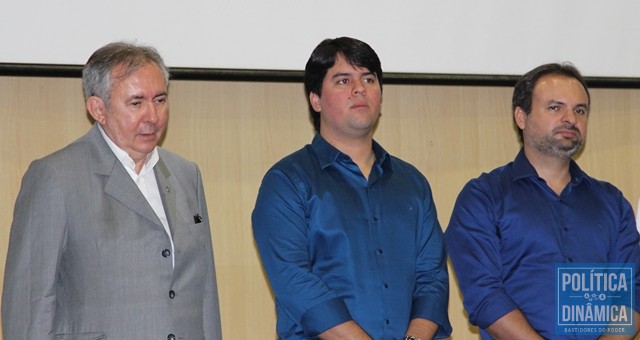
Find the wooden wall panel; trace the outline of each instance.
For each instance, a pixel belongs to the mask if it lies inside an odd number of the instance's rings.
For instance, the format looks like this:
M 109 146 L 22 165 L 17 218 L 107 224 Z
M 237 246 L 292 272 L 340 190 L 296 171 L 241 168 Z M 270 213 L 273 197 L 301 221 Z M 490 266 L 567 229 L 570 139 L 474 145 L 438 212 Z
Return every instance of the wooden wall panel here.
M 314 132 L 309 120 L 302 84 L 241 82 L 174 81 L 170 88 L 171 116 L 163 146 L 197 162 L 202 170 L 211 218 L 222 313 L 224 338 L 242 338 L 273 339 L 275 322 L 273 298 L 259 261 L 252 237 L 250 216 L 262 176 L 274 162 L 310 142 Z M 512 127 L 510 107 L 511 88 L 498 87 L 385 85 L 383 113 L 375 138 L 390 152 L 412 163 L 426 175 L 432 186 L 441 224 L 445 229 L 459 190 L 469 179 L 512 160 L 519 149 L 516 133 Z M 91 127 L 83 106 L 80 79 L 12 77 L 0 77 L 0 183 L 0 272 L 3 272 L 13 207 L 22 175 L 31 161 L 58 149 L 85 133 Z M 640 90 L 594 89 L 592 93 L 593 106 L 589 124 L 588 145 L 577 161 L 591 175 L 615 183 L 635 206 L 640 194 L 640 180 L 634 171 L 640 164 L 633 156 L 640 155 L 640 139 L 635 132 L 640 123 L 640 117 L 636 111 L 640 104 Z M 468 324 L 453 274 L 449 314 L 454 327 L 453 339 L 478 339 L 477 332 Z

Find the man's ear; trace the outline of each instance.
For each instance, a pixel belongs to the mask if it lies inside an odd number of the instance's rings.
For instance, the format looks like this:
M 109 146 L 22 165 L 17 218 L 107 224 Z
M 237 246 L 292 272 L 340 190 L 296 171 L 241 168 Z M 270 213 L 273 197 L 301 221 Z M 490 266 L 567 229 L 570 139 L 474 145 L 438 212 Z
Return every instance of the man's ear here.
M 104 125 L 106 121 L 105 110 L 106 112 L 106 107 L 104 101 L 100 97 L 94 96 L 90 96 L 86 101 L 86 109 L 91 115 L 99 124 Z
M 527 114 L 521 107 L 517 106 L 514 111 L 514 120 L 517 126 L 522 130 L 524 129 L 526 120 Z
M 313 92 L 310 92 L 309 96 L 309 100 L 312 107 L 316 112 L 321 112 L 320 96 L 317 94 Z

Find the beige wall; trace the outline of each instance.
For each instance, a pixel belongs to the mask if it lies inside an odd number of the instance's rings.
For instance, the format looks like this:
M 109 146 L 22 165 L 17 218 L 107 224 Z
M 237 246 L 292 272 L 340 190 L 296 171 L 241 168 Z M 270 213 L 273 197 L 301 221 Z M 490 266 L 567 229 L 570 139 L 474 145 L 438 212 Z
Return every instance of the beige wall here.
M 307 113 L 301 84 L 233 82 L 175 81 L 171 85 L 171 120 L 164 146 L 198 163 L 202 169 L 211 218 L 220 294 L 224 337 L 230 339 L 273 339 L 275 321 L 273 299 L 261 268 L 252 237 L 250 217 L 258 187 L 265 171 L 278 159 L 310 142 L 313 132 Z M 496 87 L 421 86 L 387 85 L 384 91 L 383 113 L 376 138 L 388 151 L 416 165 L 427 177 L 432 185 L 441 223 L 445 229 L 458 191 L 469 179 L 513 159 L 518 149 L 517 138 L 511 124 L 510 109 L 511 88 Z M 0 77 L 0 272 L 3 272 L 13 207 L 22 175 L 31 161 L 63 146 L 86 132 L 91 127 L 84 109 L 79 79 L 14 77 Z M 587 172 L 596 177 L 612 182 L 622 190 L 634 206 L 640 195 L 640 176 L 633 171 L 640 166 L 640 162 L 633 157 L 640 154 L 640 138 L 635 132 L 640 125 L 640 90 L 593 89 L 592 95 L 593 104 L 587 148 L 578 161 Z M 452 278 L 449 314 L 454 327 L 453 339 L 478 339 L 477 335 L 467 323 L 456 282 Z

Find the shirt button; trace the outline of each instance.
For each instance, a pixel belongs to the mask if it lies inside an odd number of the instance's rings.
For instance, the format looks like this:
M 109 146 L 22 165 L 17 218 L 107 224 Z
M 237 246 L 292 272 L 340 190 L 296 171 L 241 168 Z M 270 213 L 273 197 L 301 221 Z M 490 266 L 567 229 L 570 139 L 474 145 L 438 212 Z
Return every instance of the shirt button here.
M 174 334 L 170 334 L 167 336 L 167 340 L 175 340 L 176 338 Z
M 375 216 L 372 218 L 374 222 L 377 221 L 378 221 L 378 217 L 376 216 Z
M 389 285 L 385 283 L 384 286 L 384 288 L 388 288 L 389 286 Z
M 381 249 L 378 249 L 378 253 L 381 254 L 385 253 L 384 252 L 383 249 L 379 248 Z
M 569 262 L 573 262 L 574 261 L 573 257 L 569 256 L 568 259 Z
M 170 290 L 169 295 L 170 299 L 174 299 L 175 295 L 175 291 L 174 290 Z
M 390 320 L 388 319 L 386 319 L 385 322 L 386 324 L 390 324 Z
M 570 229 L 566 226 L 564 226 L 561 228 L 565 231 L 568 231 Z
M 166 258 L 170 256 L 171 255 L 171 251 L 168 249 L 164 249 L 162 252 L 162 256 Z

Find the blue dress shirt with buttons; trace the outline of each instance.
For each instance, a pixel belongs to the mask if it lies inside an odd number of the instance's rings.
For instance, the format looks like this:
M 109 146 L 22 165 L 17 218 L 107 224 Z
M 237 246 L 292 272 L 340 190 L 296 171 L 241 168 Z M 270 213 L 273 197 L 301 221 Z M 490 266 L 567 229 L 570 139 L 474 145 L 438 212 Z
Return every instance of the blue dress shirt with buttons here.
M 448 251 L 464 297 L 464 304 L 471 322 L 480 327 L 483 340 L 492 338 L 484 329 L 509 312 L 517 308 L 521 310 L 533 328 L 546 338 L 556 339 L 563 338 L 555 334 L 555 263 L 634 263 L 640 269 L 639 239 L 631 206 L 619 190 L 609 183 L 599 181 L 585 174 L 573 160 L 570 164 L 571 181 L 558 196 L 537 173 L 521 150 L 513 162 L 469 182 L 462 190 L 455 205 L 445 236 Z M 635 293 L 635 308 L 639 307 L 640 283 L 636 274 Z M 580 339 L 589 339 L 584 335 L 576 335 Z
M 367 180 L 350 157 L 336 149 L 317 134 L 311 144 L 288 156 L 273 166 L 264 177 L 252 217 L 255 240 L 266 272 L 275 295 L 277 315 L 277 332 L 280 339 L 303 339 L 312 338 L 330 328 L 353 319 L 374 339 L 398 339 L 404 336 L 410 320 L 417 317 L 428 319 L 439 325 L 438 337 L 446 337 L 452 332 L 447 313 L 448 295 L 448 278 L 443 237 L 429 185 L 423 175 L 411 165 L 390 155 L 374 141 L 373 145 L 376 161 Z

